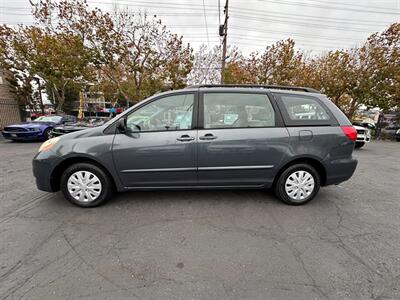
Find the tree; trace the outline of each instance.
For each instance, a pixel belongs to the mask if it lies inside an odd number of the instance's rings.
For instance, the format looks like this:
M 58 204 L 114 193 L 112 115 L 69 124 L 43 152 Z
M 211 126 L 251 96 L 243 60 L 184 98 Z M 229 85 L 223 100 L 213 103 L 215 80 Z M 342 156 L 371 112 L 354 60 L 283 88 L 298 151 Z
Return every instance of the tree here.
M 244 57 L 244 56 L 236 47 L 228 54 L 229 60 L 225 69 L 225 82 L 229 84 L 253 84 L 258 83 L 256 70 L 255 72 L 256 66 L 257 58 L 255 53 L 252 53 L 249 58 Z
M 155 16 L 151 18 L 142 13 L 133 13 L 127 10 L 117 11 L 112 14 L 104 13 L 99 9 L 90 9 L 86 2 L 82 0 L 63 1 L 43 0 L 36 4 L 31 3 L 36 24 L 32 26 L 19 26 L 15 28 L 2 26 L 0 33 L 2 38 L 0 44 L 1 65 L 13 71 L 18 79 L 18 85 L 30 83 L 29 78 L 40 77 L 44 82 L 46 87 L 58 109 L 62 109 L 66 100 L 66 91 L 75 88 L 79 91 L 89 82 L 99 85 L 97 89 L 104 92 L 113 91 L 114 98 L 122 97 L 128 102 L 136 102 L 158 91 L 184 87 L 192 67 L 193 58 L 191 46 L 183 43 L 182 38 L 168 31 Z M 27 86 L 24 91 L 30 90 Z
M 100 91 L 111 101 L 124 101 L 129 105 L 159 91 L 184 87 L 188 82 L 192 84 L 218 83 L 220 78 L 220 66 L 221 50 L 219 46 L 209 49 L 203 44 L 194 55 L 191 46 L 183 42 L 181 37 L 170 32 L 156 16 L 149 16 L 145 13 L 126 10 L 116 10 L 112 13 L 104 12 L 97 8 L 91 9 L 84 0 L 59 1 L 55 0 L 41 0 L 36 4 L 32 3 L 35 26 L 0 27 L 0 67 L 13 71 L 16 90 L 21 103 L 33 103 L 35 99 L 32 79 L 39 75 L 59 110 L 66 106 L 65 102 L 72 98 L 65 95 L 73 89 L 77 92 L 90 82 L 93 90 Z M 363 46 L 355 49 L 331 51 L 317 57 L 307 58 L 302 51 L 296 49 L 294 40 L 290 39 L 279 41 L 265 48 L 263 52 L 255 52 L 245 56 L 238 48 L 230 48 L 225 73 L 226 83 L 289 85 L 310 86 L 328 95 L 350 118 L 361 104 L 388 110 L 400 107 L 400 23 L 395 23 L 383 32 L 371 35 Z
M 182 37 L 178 37 L 177 35 L 170 35 L 165 49 L 164 59 L 160 68 L 160 78 L 165 82 L 163 85 L 170 89 L 177 89 L 185 87 L 187 83 L 187 78 L 193 67 L 193 52 L 192 48 L 188 45 L 184 46 L 183 44 Z
M 12 76 L 8 76 L 7 80 L 13 88 L 12 91 L 15 95 L 20 107 L 24 107 L 28 105 L 32 108 L 37 106 L 34 103 L 32 83 L 33 79 L 32 74 L 28 70 L 29 65 L 26 61 L 17 59 L 15 56 L 13 48 L 14 35 L 14 31 L 12 28 L 2 25 L 0 28 L 0 67 L 11 72 Z
M 298 81 L 303 65 L 303 54 L 299 51 L 295 51 L 295 42 L 290 39 L 283 41 L 279 41 L 275 44 L 266 47 L 263 53 L 253 52 L 247 58 L 242 55 L 240 51 L 236 50 L 231 54 L 231 58 L 227 65 L 227 71 L 226 73 L 227 81 L 231 83 L 248 83 L 270 85 L 291 85 Z
M 19 83 L 23 86 L 23 90 L 27 91 L 31 81 L 36 77 L 40 77 L 51 90 L 55 97 L 55 102 L 57 110 L 62 110 L 65 100 L 65 92 L 68 86 L 72 86 L 78 83 L 91 78 L 88 66 L 90 58 L 87 51 L 79 38 L 70 33 L 52 33 L 39 27 L 20 27 L 15 29 L 4 27 L 4 31 L 7 32 L 9 41 L 7 45 L 7 50 L 11 55 L 2 55 L 2 59 L 6 67 L 13 72 Z
M 26 43 L 26 51 L 30 53 L 26 56 L 26 60 L 30 63 L 33 73 L 43 79 L 47 87 L 50 88 L 55 96 L 54 102 L 56 106 L 57 110 L 62 110 L 66 99 L 66 93 L 67 89 L 75 88 L 79 90 L 83 88 L 84 84 L 92 79 L 91 69 L 89 68 L 90 60 L 90 55 L 80 39 L 75 35 L 67 33 L 60 33 L 50 34 L 35 28 L 27 29 Z
M 385 110 L 399 108 L 400 54 L 400 24 L 393 24 L 390 28 L 381 34 L 377 33 L 371 36 L 363 47 L 354 49 L 331 51 L 318 57 L 306 58 L 302 52 L 295 50 L 295 42 L 290 39 L 268 46 L 263 53 L 251 53 L 248 57 L 244 57 L 239 51 L 233 55 L 227 66 L 226 76 L 228 83 L 246 83 L 301 86 L 312 87 L 324 93 L 351 118 L 362 103 L 370 107 L 379 107 Z
M 365 97 L 364 101 L 366 105 L 374 107 L 378 106 L 384 110 L 387 110 L 395 108 L 400 109 L 400 23 L 396 23 L 391 25 L 388 29 L 381 33 L 376 33 L 370 36 L 364 46 L 359 49 L 359 61 L 364 67 L 366 80 L 369 84 L 360 92 Z
M 124 97 L 127 102 L 136 102 L 160 89 L 175 88 L 184 86 L 192 65 L 192 50 L 189 45 L 183 45 L 182 38 L 170 33 L 156 16 L 150 17 L 145 13 L 134 13 L 128 10 L 116 10 L 113 14 L 105 13 L 98 9 L 90 9 L 85 1 L 77 0 L 56 2 L 52 0 L 45 0 L 34 6 L 35 16 L 42 26 L 47 26 L 51 32 L 68 32 L 80 37 L 82 44 L 89 49 L 92 56 L 92 64 L 97 73 L 97 79 L 101 82 L 108 81 L 112 82 L 114 90 Z M 56 23 L 52 22 L 56 15 Z
M 221 46 L 216 46 L 210 49 L 204 44 L 202 44 L 199 49 L 194 55 L 194 61 L 192 69 L 188 77 L 188 81 L 190 85 L 205 84 L 216 84 L 220 82 L 221 70 Z
M 299 51 L 295 49 L 295 43 L 291 38 L 284 41 L 278 41 L 277 43 L 267 47 L 260 57 L 256 64 L 257 78 L 257 82 L 264 84 L 291 85 L 298 78 L 300 67 L 302 64 L 303 54 Z

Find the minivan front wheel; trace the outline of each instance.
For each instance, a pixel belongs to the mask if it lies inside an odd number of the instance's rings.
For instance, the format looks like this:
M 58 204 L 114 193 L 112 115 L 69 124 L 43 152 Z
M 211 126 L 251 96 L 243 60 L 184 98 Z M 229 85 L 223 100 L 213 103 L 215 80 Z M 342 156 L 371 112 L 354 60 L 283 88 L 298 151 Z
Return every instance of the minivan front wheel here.
M 111 197 L 112 191 L 112 184 L 107 174 L 100 168 L 93 164 L 87 163 L 78 163 L 68 167 L 61 176 L 61 189 L 66 199 L 77 206 L 84 207 L 95 207 L 105 202 Z
M 320 187 L 320 177 L 317 171 L 311 166 L 307 164 L 294 164 L 296 165 L 289 166 L 279 177 L 276 183 L 275 188 L 275 193 L 280 200 L 287 204 L 294 205 L 299 205 L 304 204 L 308 202 L 314 198 L 318 192 Z

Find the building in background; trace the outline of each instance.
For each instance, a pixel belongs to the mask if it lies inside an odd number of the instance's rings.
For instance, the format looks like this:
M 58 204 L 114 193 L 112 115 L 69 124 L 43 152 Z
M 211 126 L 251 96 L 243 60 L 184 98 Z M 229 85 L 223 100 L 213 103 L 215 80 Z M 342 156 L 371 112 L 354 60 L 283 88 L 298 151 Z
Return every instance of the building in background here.
M 15 95 L 12 91 L 13 87 L 8 83 L 7 77 L 12 75 L 10 73 L 4 70 L 0 69 L 0 130 L 2 130 L 6 125 L 11 123 L 20 122 L 21 118 L 20 112 L 17 100 Z
M 114 103 L 109 100 L 105 99 L 103 93 L 99 92 L 94 92 L 85 91 L 83 94 L 83 100 L 84 104 L 83 107 L 84 116 L 102 116 L 106 117 L 110 116 L 112 108 L 114 107 L 117 114 L 122 112 L 123 110 L 118 103 Z M 74 101 L 72 105 L 72 109 L 71 114 L 78 115 L 79 108 L 80 104 L 79 101 Z

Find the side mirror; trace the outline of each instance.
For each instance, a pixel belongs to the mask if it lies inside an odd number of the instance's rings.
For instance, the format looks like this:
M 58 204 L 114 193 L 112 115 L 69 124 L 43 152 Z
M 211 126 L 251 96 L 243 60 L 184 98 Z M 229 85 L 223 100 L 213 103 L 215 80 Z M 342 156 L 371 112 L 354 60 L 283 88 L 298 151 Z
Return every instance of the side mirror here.
M 126 119 L 124 118 L 120 118 L 117 122 L 116 129 L 121 133 L 126 133 L 127 129 L 126 123 Z

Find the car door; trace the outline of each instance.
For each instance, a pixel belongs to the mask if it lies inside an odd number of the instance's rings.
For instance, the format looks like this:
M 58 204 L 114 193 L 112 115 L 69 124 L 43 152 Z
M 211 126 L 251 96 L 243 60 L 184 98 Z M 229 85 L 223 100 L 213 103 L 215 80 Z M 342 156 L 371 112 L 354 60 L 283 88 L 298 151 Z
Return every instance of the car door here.
M 189 186 L 196 184 L 196 142 L 197 134 L 196 127 L 197 105 L 196 93 L 185 92 L 160 97 L 131 112 L 126 118 L 126 132 L 115 135 L 113 146 L 113 159 L 121 180 L 126 187 L 136 188 L 151 187 L 166 187 Z
M 57 125 L 69 123 L 72 123 L 74 121 L 74 117 L 69 115 L 64 115 L 66 116 L 63 116 L 59 123 Z
M 198 133 L 198 184 L 208 186 L 271 186 L 275 169 L 279 165 L 287 148 L 288 140 L 288 132 L 282 125 L 280 115 L 276 113 L 277 109 L 276 104 L 271 102 L 266 93 L 262 92 L 205 92 L 200 95 L 200 127 Z

